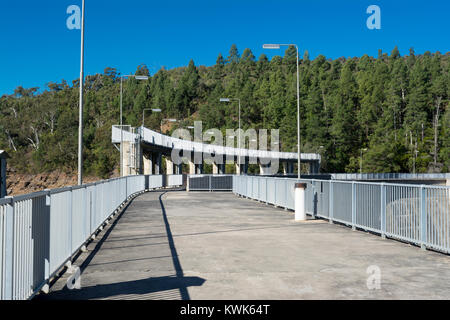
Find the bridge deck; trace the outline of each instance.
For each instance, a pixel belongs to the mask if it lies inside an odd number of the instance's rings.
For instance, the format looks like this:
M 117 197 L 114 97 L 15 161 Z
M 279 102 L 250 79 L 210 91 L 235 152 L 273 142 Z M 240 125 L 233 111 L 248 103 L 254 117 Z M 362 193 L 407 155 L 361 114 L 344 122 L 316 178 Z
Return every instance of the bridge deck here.
M 230 193 L 151 192 L 136 198 L 113 225 L 101 233 L 101 239 L 95 240 L 74 264 L 81 265 L 81 290 L 68 290 L 65 286 L 67 274 L 60 278 L 51 289 L 51 293 L 37 299 L 373 299 L 450 299 L 450 257 L 391 240 L 384 240 L 376 236 L 318 220 L 301 223 L 294 222 L 292 213 L 250 200 L 239 198 Z M 381 273 L 381 290 L 368 290 L 366 269 L 372 265 L 379 266 Z

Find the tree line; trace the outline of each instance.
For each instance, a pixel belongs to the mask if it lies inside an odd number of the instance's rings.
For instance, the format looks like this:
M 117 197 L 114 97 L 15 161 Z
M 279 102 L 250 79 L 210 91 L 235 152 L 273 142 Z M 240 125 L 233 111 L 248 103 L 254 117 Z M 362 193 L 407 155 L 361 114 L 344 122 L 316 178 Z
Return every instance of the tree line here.
M 359 172 L 361 164 L 363 172 L 450 172 L 450 137 L 449 82 L 450 53 L 428 52 L 417 56 L 411 48 L 408 55 L 401 56 L 396 46 L 390 54 L 379 51 L 377 59 L 366 55 L 361 57 L 330 59 L 320 55 L 311 61 L 306 50 L 300 60 L 301 151 L 322 154 L 322 172 Z M 232 45 L 226 58 L 220 53 L 214 66 L 198 66 L 191 60 L 188 66 L 168 70 L 163 67 L 156 74 L 150 75 L 147 65 L 138 66 L 135 75 L 149 75 L 148 81 L 139 81 L 132 78 L 124 81 L 124 125 L 141 126 L 143 109 L 160 108 L 162 113 L 145 113 L 145 126 L 157 130 L 164 118 L 175 118 L 181 120 L 171 128 L 190 126 L 196 120 L 203 120 L 203 128 L 237 128 L 238 105 L 219 102 L 220 97 L 241 98 L 242 129 L 280 129 L 281 151 L 297 151 L 296 49 L 290 46 L 282 56 L 275 56 L 270 60 L 263 53 L 257 60 L 248 47 L 240 54 L 236 45 Z M 60 169 L 73 173 L 77 166 L 78 96 L 79 79 L 70 85 L 65 81 L 48 83 L 46 89 L 17 87 L 12 95 L 3 95 L 0 99 L 0 148 L 8 151 L 11 156 L 9 165 L 21 172 L 40 172 Z M 108 178 L 118 165 L 120 155 L 111 143 L 111 125 L 119 124 L 120 86 L 120 75 L 115 68 L 106 68 L 103 73 L 86 77 L 85 87 L 84 132 L 84 164 L 86 173 Z

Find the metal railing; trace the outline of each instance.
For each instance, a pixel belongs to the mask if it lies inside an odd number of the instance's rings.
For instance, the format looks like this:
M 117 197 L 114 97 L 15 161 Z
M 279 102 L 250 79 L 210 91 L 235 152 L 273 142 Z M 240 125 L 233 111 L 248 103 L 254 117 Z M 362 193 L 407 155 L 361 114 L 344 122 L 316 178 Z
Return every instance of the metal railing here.
M 203 175 L 189 175 L 188 178 L 187 187 L 188 191 L 231 191 L 233 188 L 233 175 L 222 175 L 224 174 L 216 175 L 210 175 L 207 174 Z
M 450 173 L 396 173 L 334 173 L 330 174 L 333 180 L 389 180 L 393 179 L 398 180 L 443 180 L 450 179 Z
M 167 175 L 167 185 L 170 186 L 179 186 L 183 185 L 183 175 L 179 174 L 181 175 Z
M 78 186 L 59 189 L 42 191 L 30 194 L 0 199 L 0 300 L 19 300 L 28 299 L 41 290 L 49 281 L 71 258 L 103 225 L 113 214 L 129 200 L 136 195 L 150 189 L 160 188 L 164 185 L 162 175 L 146 176 L 141 175 L 118 178 Z M 168 186 L 176 186 L 182 184 L 182 177 L 174 175 L 168 182 Z
M 288 178 L 281 178 L 250 176 L 233 176 L 233 193 L 292 210 L 295 208 L 294 195 L 294 183 L 299 182 L 307 183 L 305 205 L 305 209 L 308 214 L 338 222 L 357 228 L 373 232 L 385 236 L 419 245 L 423 247 L 450 254 L 450 187 L 346 181 L 322 180 L 300 180 Z

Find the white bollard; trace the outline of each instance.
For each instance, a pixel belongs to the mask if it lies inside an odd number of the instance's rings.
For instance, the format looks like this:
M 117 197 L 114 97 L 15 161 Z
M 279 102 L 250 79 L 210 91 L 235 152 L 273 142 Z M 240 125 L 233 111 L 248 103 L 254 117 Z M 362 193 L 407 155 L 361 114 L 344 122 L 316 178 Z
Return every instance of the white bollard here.
M 306 219 L 305 204 L 305 191 L 307 184 L 305 183 L 296 183 L 295 186 L 295 192 L 294 196 L 295 202 L 295 221 L 304 221 L 308 219 Z

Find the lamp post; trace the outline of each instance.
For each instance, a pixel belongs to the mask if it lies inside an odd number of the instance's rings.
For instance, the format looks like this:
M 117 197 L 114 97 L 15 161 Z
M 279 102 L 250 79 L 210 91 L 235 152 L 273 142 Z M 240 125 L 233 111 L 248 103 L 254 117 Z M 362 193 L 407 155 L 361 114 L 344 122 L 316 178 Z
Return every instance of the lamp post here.
M 361 149 L 360 164 L 360 174 L 362 174 L 362 167 L 363 157 L 362 159 L 363 155 L 363 150 L 364 152 L 367 151 L 367 148 L 363 148 Z
M 238 98 L 220 98 L 220 102 L 225 102 L 238 101 L 239 105 L 239 113 L 238 111 L 239 122 L 238 145 L 239 152 L 240 154 L 241 141 L 241 100 Z M 239 173 L 240 175 L 241 164 L 240 159 L 241 161 L 241 158 L 239 153 L 238 160 L 239 169 Z
M 300 170 L 301 172 L 301 163 L 300 142 L 300 102 L 299 81 L 299 59 L 298 46 L 295 44 L 264 44 L 262 49 L 280 49 L 281 46 L 295 46 L 297 53 L 297 57 L 296 61 L 297 67 L 297 137 L 298 165 L 298 179 L 300 179 L 301 175 Z
M 83 175 L 83 144 L 82 146 L 83 140 L 83 100 L 84 78 L 84 26 L 85 4 L 85 0 L 82 0 L 82 10 L 81 33 L 81 52 L 80 57 L 81 55 L 80 62 L 80 80 L 79 84 L 80 88 L 79 99 L 79 122 L 78 143 L 78 185 L 82 185 Z
M 119 79 L 121 79 L 120 86 L 120 125 L 121 133 L 120 154 L 120 176 L 123 176 L 122 168 L 123 164 L 123 79 L 126 78 L 133 77 L 138 80 L 148 80 L 147 76 L 128 75 L 124 75 Z

